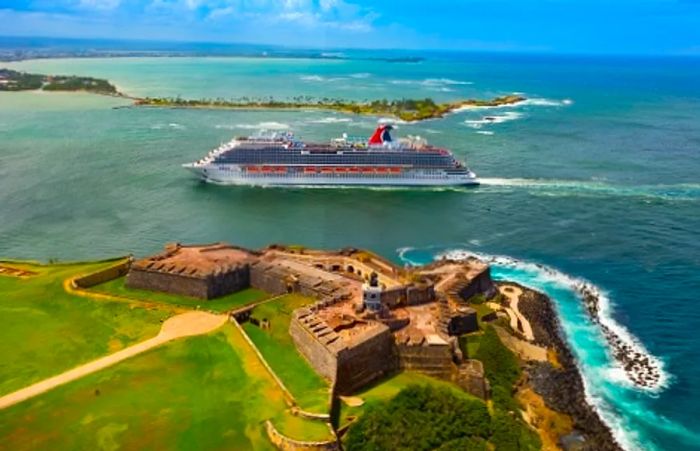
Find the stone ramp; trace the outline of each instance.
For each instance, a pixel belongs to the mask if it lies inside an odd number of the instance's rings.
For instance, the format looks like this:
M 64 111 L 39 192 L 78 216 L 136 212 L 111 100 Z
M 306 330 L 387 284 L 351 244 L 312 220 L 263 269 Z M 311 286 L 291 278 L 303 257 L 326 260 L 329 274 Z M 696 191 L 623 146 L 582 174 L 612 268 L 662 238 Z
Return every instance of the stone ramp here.
M 109 355 L 90 362 L 6 395 L 0 398 L 0 409 L 6 408 L 83 377 L 90 374 L 101 370 L 175 339 L 179 338 L 208 333 L 222 326 L 227 320 L 227 315 L 219 315 L 198 311 L 193 311 L 171 317 L 164 322 L 158 335 L 152 338 Z

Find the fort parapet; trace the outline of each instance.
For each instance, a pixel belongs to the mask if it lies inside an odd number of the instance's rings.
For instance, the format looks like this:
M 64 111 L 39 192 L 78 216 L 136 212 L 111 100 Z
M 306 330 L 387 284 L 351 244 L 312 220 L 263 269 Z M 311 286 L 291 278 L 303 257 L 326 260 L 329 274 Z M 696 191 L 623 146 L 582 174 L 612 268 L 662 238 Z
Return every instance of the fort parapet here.
M 250 286 L 249 265 L 253 256 L 248 250 L 219 243 L 205 246 L 185 246 L 178 244 L 168 245 L 162 253 L 133 262 L 126 279 L 126 287 L 165 292 L 205 299 L 209 299 L 225 295 L 246 288 Z

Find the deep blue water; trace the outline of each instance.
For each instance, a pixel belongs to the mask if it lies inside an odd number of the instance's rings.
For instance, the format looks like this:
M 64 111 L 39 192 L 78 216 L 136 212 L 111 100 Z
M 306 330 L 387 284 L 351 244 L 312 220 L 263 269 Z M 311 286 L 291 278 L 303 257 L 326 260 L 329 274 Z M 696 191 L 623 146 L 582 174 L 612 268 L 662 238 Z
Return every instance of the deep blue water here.
M 429 54 L 424 62 L 408 64 L 361 60 L 336 61 L 271 59 L 186 58 L 23 62 L 10 66 L 49 73 L 75 73 L 107 77 L 131 94 L 193 97 L 290 96 L 305 95 L 363 98 L 428 96 L 442 100 L 522 92 L 533 101 L 517 107 L 460 112 L 441 120 L 399 125 L 398 134 L 418 134 L 451 149 L 482 177 L 485 185 L 472 190 L 254 189 L 206 186 L 190 179 L 178 164 L 197 159 L 221 141 L 259 127 L 290 128 L 307 139 L 326 140 L 343 133 L 369 134 L 376 119 L 319 112 L 267 112 L 110 109 L 117 101 L 91 97 L 20 94 L 0 94 L 0 255 L 8 257 L 82 259 L 132 252 L 143 254 L 155 251 L 168 241 L 199 242 L 225 240 L 250 246 L 281 242 L 333 248 L 349 245 L 372 248 L 397 261 L 424 262 L 445 252 L 460 250 L 507 257 L 494 260 L 494 275 L 517 280 L 549 293 L 556 301 L 569 340 L 581 362 L 590 397 L 629 449 L 700 449 L 700 338 L 700 60 L 694 59 L 660 59 Z M 632 388 L 612 362 L 599 331 L 587 318 L 572 285 L 581 278 L 602 292 L 611 305 L 607 319 L 661 362 L 668 382 L 660 391 L 643 391 Z M 498 115 L 501 123 L 481 124 L 484 115 Z

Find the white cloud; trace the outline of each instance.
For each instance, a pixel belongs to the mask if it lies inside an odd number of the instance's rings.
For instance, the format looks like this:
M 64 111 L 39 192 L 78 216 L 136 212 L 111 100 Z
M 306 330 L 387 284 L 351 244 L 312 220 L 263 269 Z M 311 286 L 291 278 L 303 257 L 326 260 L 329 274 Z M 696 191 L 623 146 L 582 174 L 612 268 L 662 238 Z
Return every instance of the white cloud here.
M 79 0 L 79 6 L 83 8 L 102 10 L 112 10 L 117 8 L 121 4 L 121 0 Z

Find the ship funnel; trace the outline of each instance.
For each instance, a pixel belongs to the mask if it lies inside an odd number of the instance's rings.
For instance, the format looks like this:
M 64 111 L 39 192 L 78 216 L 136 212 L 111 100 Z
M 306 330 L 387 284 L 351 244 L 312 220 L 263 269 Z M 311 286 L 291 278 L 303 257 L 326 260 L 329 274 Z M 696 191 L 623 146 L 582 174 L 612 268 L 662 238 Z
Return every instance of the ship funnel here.
M 373 144 L 377 145 L 385 143 L 392 142 L 392 138 L 390 132 L 394 127 L 388 124 L 380 124 L 375 130 L 372 136 L 370 137 L 369 142 L 370 145 Z

